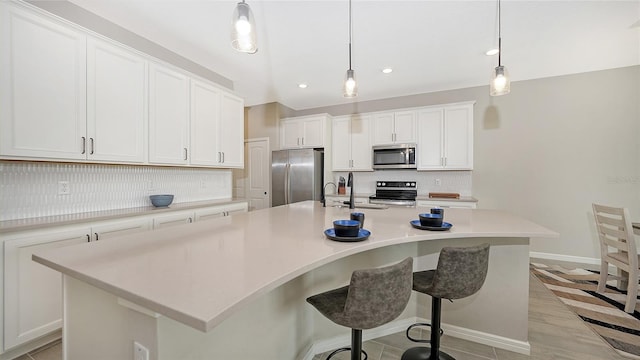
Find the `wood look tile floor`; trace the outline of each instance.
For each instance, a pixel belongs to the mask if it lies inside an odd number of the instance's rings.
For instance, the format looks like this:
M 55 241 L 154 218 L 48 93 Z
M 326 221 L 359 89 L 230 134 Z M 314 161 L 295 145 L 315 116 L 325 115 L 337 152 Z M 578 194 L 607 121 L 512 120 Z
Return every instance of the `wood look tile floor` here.
M 458 360 L 619 360 L 626 359 L 616 352 L 584 323 L 556 297 L 534 276 L 530 276 L 529 331 L 529 339 L 531 347 L 531 355 L 527 356 L 456 338 L 444 336 L 441 341 L 442 350 L 448 353 Z M 369 360 L 399 360 L 404 350 L 417 345 L 406 339 L 404 331 L 365 342 L 363 346 L 369 355 Z M 17 360 L 62 360 L 61 342 L 57 341 L 44 347 L 17 358 Z M 349 352 L 343 352 L 332 358 L 338 360 L 349 360 Z M 315 355 L 314 360 L 324 360 L 329 353 Z M 423 338 L 429 338 L 429 332 L 424 329 Z M 419 329 L 414 336 L 420 336 Z

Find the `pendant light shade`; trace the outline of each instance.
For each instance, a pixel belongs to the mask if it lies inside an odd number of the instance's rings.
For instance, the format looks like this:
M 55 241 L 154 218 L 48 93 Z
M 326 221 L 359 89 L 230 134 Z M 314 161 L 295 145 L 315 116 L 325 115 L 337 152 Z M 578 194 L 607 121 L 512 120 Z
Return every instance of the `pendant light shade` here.
M 355 73 L 351 65 L 351 57 L 352 35 L 352 25 L 351 4 L 351 0 L 349 0 L 349 45 L 348 49 L 349 55 L 349 68 L 346 73 L 343 89 L 343 96 L 348 98 L 357 96 L 357 83 L 355 77 Z
M 350 69 L 348 69 L 346 74 L 344 84 L 343 93 L 344 97 L 356 97 L 357 95 L 357 82 L 356 82 L 354 70 Z
M 240 52 L 252 54 L 257 52 L 257 45 L 256 28 L 253 14 L 248 4 L 247 5 L 244 0 L 238 3 L 233 14 L 231 34 L 231 44 L 233 48 Z
M 498 0 L 498 19 L 499 23 L 498 54 L 498 66 L 494 68 L 491 75 L 490 90 L 490 96 L 496 96 L 505 95 L 510 92 L 510 79 L 509 74 L 507 70 L 501 63 L 501 56 L 502 52 L 501 45 L 501 5 L 500 0 Z

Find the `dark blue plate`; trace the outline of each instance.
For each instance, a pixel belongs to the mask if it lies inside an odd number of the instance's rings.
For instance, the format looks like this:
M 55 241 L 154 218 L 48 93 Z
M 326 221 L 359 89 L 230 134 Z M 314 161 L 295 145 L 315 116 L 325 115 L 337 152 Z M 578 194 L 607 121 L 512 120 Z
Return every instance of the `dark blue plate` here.
M 452 224 L 445 222 L 442 223 L 442 226 L 438 227 L 439 226 L 422 226 L 420 222 L 420 220 L 413 220 L 409 223 L 415 228 L 423 230 L 438 231 L 442 231 L 449 230 L 452 226 Z
M 323 231 L 326 237 L 331 240 L 343 242 L 355 242 L 367 240 L 370 235 L 370 231 L 363 229 L 359 229 L 358 236 L 354 237 L 346 237 L 336 236 L 334 228 L 330 228 Z

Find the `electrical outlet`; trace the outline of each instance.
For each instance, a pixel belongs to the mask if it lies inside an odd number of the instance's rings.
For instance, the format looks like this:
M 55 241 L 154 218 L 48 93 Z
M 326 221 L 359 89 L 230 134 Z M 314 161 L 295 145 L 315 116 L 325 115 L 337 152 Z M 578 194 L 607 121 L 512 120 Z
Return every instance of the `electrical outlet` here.
M 58 184 L 58 195 L 69 195 L 70 193 L 70 189 L 69 182 L 67 181 L 59 181 Z
M 435 179 L 435 185 L 437 186 L 441 186 L 441 179 Z
M 149 360 L 149 350 L 145 347 L 136 341 L 134 341 L 134 360 Z

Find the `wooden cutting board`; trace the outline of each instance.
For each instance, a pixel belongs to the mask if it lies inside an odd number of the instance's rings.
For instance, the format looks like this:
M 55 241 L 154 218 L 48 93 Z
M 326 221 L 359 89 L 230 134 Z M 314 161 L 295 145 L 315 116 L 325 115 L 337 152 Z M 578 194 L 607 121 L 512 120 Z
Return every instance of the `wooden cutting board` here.
M 458 199 L 460 198 L 460 194 L 458 193 L 446 193 L 434 192 L 430 192 L 429 194 L 429 198 L 443 198 L 454 199 Z

